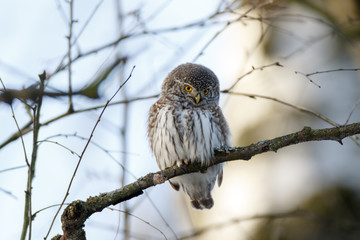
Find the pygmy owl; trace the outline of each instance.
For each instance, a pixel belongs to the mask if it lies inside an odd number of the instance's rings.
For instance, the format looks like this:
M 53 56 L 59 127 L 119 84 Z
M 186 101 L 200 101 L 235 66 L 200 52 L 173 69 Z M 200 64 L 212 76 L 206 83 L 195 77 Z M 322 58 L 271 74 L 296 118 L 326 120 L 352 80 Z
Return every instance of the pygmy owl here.
M 210 69 L 198 64 L 186 63 L 179 66 L 169 73 L 162 85 L 160 99 L 152 105 L 150 109 L 148 123 L 148 132 L 151 148 L 156 158 L 157 163 L 160 169 L 164 169 L 172 166 L 176 164 L 179 166 L 193 162 L 199 162 L 207 166 L 214 158 L 214 149 L 223 146 L 230 146 L 230 135 L 229 128 L 220 108 L 218 105 L 219 101 L 219 82 L 216 76 Z M 222 184 L 223 170 L 222 163 L 208 168 L 205 173 L 192 173 L 176 177 L 169 181 L 172 187 L 178 191 L 180 187 L 187 193 L 191 200 L 192 207 L 196 209 L 210 209 L 214 204 L 211 194 L 217 178 L 218 186 Z

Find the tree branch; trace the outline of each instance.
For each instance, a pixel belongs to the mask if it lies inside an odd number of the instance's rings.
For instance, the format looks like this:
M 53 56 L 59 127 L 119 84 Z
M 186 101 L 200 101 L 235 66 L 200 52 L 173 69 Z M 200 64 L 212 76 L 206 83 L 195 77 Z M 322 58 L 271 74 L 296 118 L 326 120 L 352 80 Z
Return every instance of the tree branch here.
M 64 211 L 61 218 L 63 231 L 64 235 L 60 238 L 59 235 L 55 237 L 56 239 L 69 240 L 82 240 L 86 239 L 83 227 L 86 220 L 93 214 L 101 211 L 105 208 L 111 205 L 115 205 L 119 203 L 141 195 L 145 189 L 162 183 L 174 177 L 189 173 L 202 171 L 213 165 L 234 160 L 250 160 L 253 156 L 270 151 L 276 151 L 287 146 L 304 142 L 315 141 L 333 140 L 342 144 L 342 139 L 353 135 L 360 134 L 360 122 L 332 128 L 313 130 L 309 127 L 305 127 L 300 131 L 294 133 L 268 140 L 263 141 L 244 147 L 236 147 L 216 149 L 214 162 L 208 166 L 203 166 L 198 163 L 192 163 L 185 167 L 180 168 L 176 166 L 160 171 L 154 173 L 150 173 L 123 187 L 110 192 L 104 193 L 94 197 L 90 197 L 85 201 L 78 200 L 71 203 Z

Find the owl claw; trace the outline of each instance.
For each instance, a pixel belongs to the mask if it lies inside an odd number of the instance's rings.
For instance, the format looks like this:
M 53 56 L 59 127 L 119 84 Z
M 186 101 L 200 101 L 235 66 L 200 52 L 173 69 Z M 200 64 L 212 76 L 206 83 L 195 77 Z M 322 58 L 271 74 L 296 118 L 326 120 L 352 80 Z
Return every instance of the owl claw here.
M 178 160 L 176 163 L 176 165 L 180 168 L 182 168 L 188 165 L 190 162 L 188 159 L 181 159 L 183 160 Z
M 182 161 L 177 161 L 176 163 L 177 167 L 181 168 L 182 164 Z

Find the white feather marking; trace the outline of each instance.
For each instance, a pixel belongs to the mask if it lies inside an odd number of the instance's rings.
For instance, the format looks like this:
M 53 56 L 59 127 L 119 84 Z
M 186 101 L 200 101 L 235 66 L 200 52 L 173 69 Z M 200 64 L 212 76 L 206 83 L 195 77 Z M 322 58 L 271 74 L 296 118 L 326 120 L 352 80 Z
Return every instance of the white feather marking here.
M 204 111 L 200 113 L 200 120 L 202 128 L 201 131 L 202 135 L 200 140 L 199 141 L 203 147 L 202 150 L 202 154 L 201 163 L 204 164 L 208 164 L 211 159 L 213 156 L 213 150 L 211 134 L 211 127 L 212 123 L 210 121 L 209 111 Z
M 191 129 L 189 129 L 189 133 L 188 133 L 190 137 L 189 138 L 190 141 L 189 146 L 190 146 L 189 151 L 190 155 L 189 158 L 193 161 L 200 160 L 202 154 L 200 153 L 201 149 L 199 149 L 200 146 L 199 141 L 199 137 L 201 133 L 199 131 L 200 125 L 198 116 L 196 111 L 193 111 L 191 117 L 192 117 L 193 125 Z

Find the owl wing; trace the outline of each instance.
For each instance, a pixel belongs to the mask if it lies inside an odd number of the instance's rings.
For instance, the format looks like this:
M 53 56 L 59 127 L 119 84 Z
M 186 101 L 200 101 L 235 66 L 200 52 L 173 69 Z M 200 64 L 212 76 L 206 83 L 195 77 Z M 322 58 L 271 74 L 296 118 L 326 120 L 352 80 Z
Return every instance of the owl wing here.
M 231 142 L 230 139 L 231 135 L 229 127 L 225 118 L 219 106 L 215 106 L 212 110 L 212 111 L 214 118 L 212 119 L 215 124 L 220 128 L 221 136 L 221 145 L 224 146 L 231 146 Z M 223 171 L 222 166 L 217 176 L 217 183 L 219 187 L 222 183 L 223 177 Z
M 157 162 L 160 169 L 164 169 L 168 167 L 174 166 L 178 161 L 184 159 L 184 150 L 182 146 L 182 134 L 177 126 L 177 122 L 176 117 L 173 115 L 178 113 L 174 110 L 174 106 L 170 105 L 166 103 L 166 99 L 161 98 L 151 107 L 148 122 L 148 135 L 150 142 L 151 148 L 155 156 Z
M 217 183 L 218 187 L 220 187 L 222 183 L 223 177 L 223 170 L 221 167 L 221 170 L 218 174 L 217 179 Z

